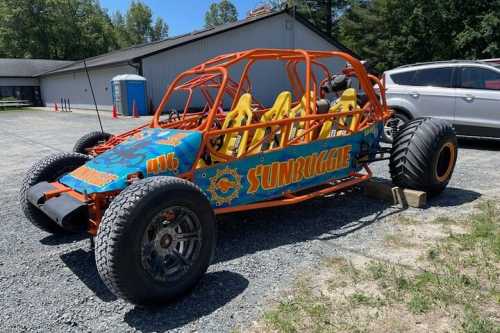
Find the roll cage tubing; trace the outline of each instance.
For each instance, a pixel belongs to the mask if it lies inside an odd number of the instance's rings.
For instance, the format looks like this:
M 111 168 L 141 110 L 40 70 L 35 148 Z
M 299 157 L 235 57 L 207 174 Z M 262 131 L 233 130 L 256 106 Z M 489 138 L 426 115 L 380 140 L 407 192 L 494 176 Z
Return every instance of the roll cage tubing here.
M 255 49 L 251 50 L 222 55 L 208 61 L 178 75 L 166 91 L 155 113 L 150 126 L 155 127 L 161 127 L 160 117 L 167 103 L 174 91 L 179 89 L 178 85 L 181 80 L 190 76 L 212 74 L 222 77 L 218 92 L 208 113 L 206 121 L 200 125 L 197 129 L 205 134 L 211 129 L 220 105 L 228 83 L 230 79 L 228 69 L 232 66 L 244 60 L 249 60 L 245 66 L 233 100 L 232 109 L 239 98 L 244 82 L 249 83 L 248 72 L 256 60 L 276 60 L 287 61 L 286 68 L 288 75 L 296 96 L 304 95 L 306 116 L 315 114 L 315 105 L 311 113 L 311 80 L 315 81 L 313 92 L 317 97 L 317 88 L 315 75 L 311 68 L 313 64 L 319 66 L 330 78 L 330 73 L 325 65 L 315 61 L 321 59 L 338 57 L 350 64 L 351 68 L 345 71 L 355 75 L 366 94 L 369 102 L 374 111 L 375 120 L 382 120 L 387 109 L 385 94 L 382 83 L 377 78 L 366 73 L 365 69 L 361 62 L 347 53 L 335 51 L 316 51 L 273 49 Z M 302 62 L 306 64 L 305 89 L 298 77 L 297 64 Z M 378 84 L 380 88 L 382 104 L 373 89 L 371 82 Z M 187 111 L 187 106 L 184 111 L 184 117 Z

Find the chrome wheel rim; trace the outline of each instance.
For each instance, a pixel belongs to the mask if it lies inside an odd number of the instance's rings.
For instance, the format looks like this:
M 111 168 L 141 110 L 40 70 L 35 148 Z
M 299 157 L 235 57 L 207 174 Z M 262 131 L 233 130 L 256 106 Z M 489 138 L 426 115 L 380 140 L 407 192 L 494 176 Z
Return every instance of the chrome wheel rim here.
M 391 139 L 394 139 L 393 130 L 393 129 L 395 125 L 398 130 L 402 128 L 402 127 L 405 123 L 401 118 L 397 117 L 393 117 L 386 122 L 384 126 L 384 131 L 386 136 Z
M 146 272 L 154 279 L 159 282 L 166 282 L 179 280 L 196 262 L 199 256 L 202 243 L 201 232 L 201 225 L 200 221 L 194 212 L 187 208 L 182 206 L 173 206 L 162 210 L 155 216 L 145 230 L 142 242 L 141 253 L 141 259 L 142 265 Z

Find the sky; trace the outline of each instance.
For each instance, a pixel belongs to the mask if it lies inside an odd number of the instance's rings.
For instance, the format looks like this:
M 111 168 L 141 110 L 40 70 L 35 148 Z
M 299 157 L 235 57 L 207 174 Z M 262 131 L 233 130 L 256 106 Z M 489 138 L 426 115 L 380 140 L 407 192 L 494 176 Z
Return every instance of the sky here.
M 203 28 L 204 24 L 204 16 L 211 3 L 217 1 L 211 0 L 141 0 L 151 8 L 155 19 L 158 16 L 165 20 L 169 26 L 169 36 L 173 36 L 194 31 L 195 30 Z M 108 10 L 109 16 L 118 10 L 125 14 L 132 0 L 100 0 L 100 5 Z M 240 19 L 245 17 L 248 11 L 256 7 L 262 0 L 231 0 L 237 8 Z

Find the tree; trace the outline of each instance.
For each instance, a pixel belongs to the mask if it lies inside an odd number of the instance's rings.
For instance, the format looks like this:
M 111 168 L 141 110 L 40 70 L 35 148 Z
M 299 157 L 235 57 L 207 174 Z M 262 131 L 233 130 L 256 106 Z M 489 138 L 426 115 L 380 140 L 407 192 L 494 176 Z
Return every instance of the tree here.
M 336 27 L 336 23 L 343 13 L 348 5 L 348 0 L 267 0 L 262 3 L 269 5 L 275 10 L 280 10 L 286 7 L 293 9 L 299 14 L 304 17 L 319 29 L 329 36 L 333 36 L 337 32 Z
M 168 35 L 168 25 L 161 18 L 157 18 L 155 24 L 153 25 L 151 8 L 139 1 L 132 1 L 132 2 L 125 16 L 124 25 L 126 41 L 124 46 L 128 46 L 138 44 L 154 41 L 166 38 Z
M 488 0 L 480 2 L 473 0 L 354 0 L 339 21 L 339 37 L 342 42 L 364 58 L 371 61 L 376 67 L 380 71 L 404 64 L 426 61 L 456 59 L 474 59 L 492 57 L 497 57 L 500 49 L 500 0 Z
M 227 23 L 233 22 L 237 21 L 238 14 L 236 8 L 232 2 L 228 0 L 223 0 L 218 3 L 212 3 L 209 8 L 205 15 L 205 27 L 213 27 Z
M 122 48 L 130 45 L 129 42 L 129 38 L 127 30 L 125 18 L 123 16 L 120 11 L 116 11 L 113 15 L 112 20 L 112 22 L 114 30 L 114 37 L 119 47 Z
M 25 57 L 55 59 L 77 59 L 107 52 L 115 48 L 116 44 L 113 37 L 111 20 L 95 0 L 1 0 L 0 5 L 0 48 L 1 56 L 8 57 Z
M 168 32 L 169 28 L 162 18 L 158 17 L 160 18 L 157 18 L 151 32 L 151 40 L 153 41 L 165 39 L 168 35 Z
M 125 18 L 121 13 L 116 12 L 111 19 L 103 8 L 101 8 L 97 0 L 1 0 L 0 5 L 0 57 L 58 59 L 71 60 L 94 56 L 134 44 L 157 40 L 167 37 L 168 31 L 168 25 L 159 17 L 153 26 L 151 10 L 142 3 L 133 2 Z

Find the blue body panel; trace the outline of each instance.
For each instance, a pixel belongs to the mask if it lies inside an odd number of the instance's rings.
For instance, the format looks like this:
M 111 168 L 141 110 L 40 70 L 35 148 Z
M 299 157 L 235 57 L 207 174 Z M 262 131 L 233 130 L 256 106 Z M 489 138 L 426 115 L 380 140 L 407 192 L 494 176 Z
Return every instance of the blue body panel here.
M 195 171 L 193 182 L 199 186 L 207 196 L 214 208 L 220 208 L 252 203 L 280 197 L 287 192 L 294 192 L 321 184 L 333 179 L 341 179 L 347 177 L 351 172 L 360 170 L 362 166 L 356 163 L 355 158 L 360 152 L 362 143 L 374 154 L 379 147 L 379 137 L 383 127 L 383 123 L 378 123 L 367 129 L 350 136 L 341 136 L 317 141 L 307 144 L 288 147 L 280 150 L 261 153 L 227 163 L 218 164 L 212 167 Z
M 351 172 L 358 171 L 363 167 L 355 161 L 363 146 L 364 152 L 368 151 L 374 155 L 379 148 L 379 139 L 384 123 L 379 122 L 361 132 L 348 136 L 341 136 L 317 141 L 307 144 L 290 146 L 279 150 L 260 153 L 226 163 L 220 163 L 208 168 L 197 169 L 193 176 L 193 182 L 203 190 L 214 209 L 252 203 L 277 198 L 288 192 L 294 192 L 321 184 L 330 180 L 348 177 Z M 174 176 L 190 171 L 195 161 L 202 139 L 202 132 L 170 129 L 154 129 L 148 128 L 88 162 L 83 166 L 60 179 L 61 183 L 81 193 L 98 193 L 125 189 L 128 185 L 127 176 L 140 171 L 146 177 L 161 175 Z
M 125 142 L 120 144 L 89 161 L 85 165 L 59 179 L 61 183 L 81 193 L 94 193 L 121 190 L 128 186 L 127 176 L 140 171 L 145 177 L 161 175 L 175 176 L 191 170 L 201 143 L 202 135 L 199 131 L 185 131 L 173 129 L 146 128 L 137 134 L 128 138 Z

